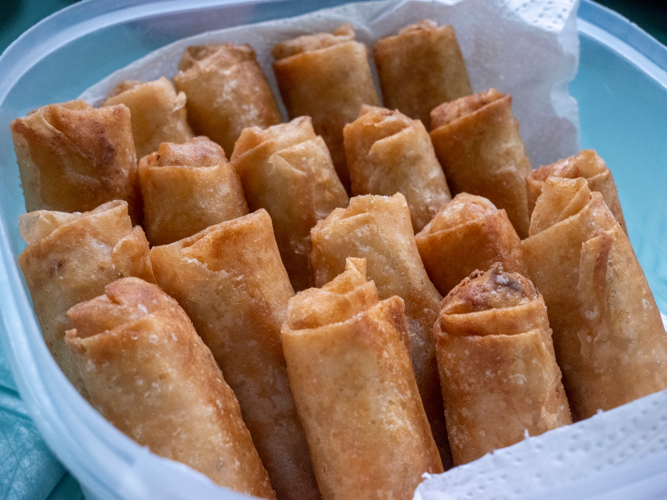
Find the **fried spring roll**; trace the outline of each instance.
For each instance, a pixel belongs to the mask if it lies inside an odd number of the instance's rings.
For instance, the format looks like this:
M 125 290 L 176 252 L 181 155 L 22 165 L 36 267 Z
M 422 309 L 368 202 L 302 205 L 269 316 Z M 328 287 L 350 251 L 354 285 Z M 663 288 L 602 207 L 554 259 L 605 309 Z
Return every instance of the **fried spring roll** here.
M 601 157 L 593 150 L 583 150 L 579 154 L 559 161 L 553 164 L 541 167 L 535 170 L 526 178 L 527 192 L 530 213 L 531 213 L 547 179 L 552 176 L 574 179 L 580 177 L 585 178 L 591 191 L 596 191 L 601 193 L 604 201 L 614 216 L 627 234 L 627 229 L 618 196 L 618 192 L 611 172 Z
M 627 237 L 598 192 L 591 192 L 584 178 L 571 179 L 551 177 L 545 183 L 532 215 L 529 238 L 522 242 L 529 270 L 547 305 L 558 362 L 563 372 L 564 383 L 574 418 L 578 420 L 592 416 L 599 410 L 607 410 L 647 395 L 667 388 L 667 336 L 655 301 Z
M 506 271 L 528 275 L 520 239 L 508 218 L 505 210 L 499 210 L 487 199 L 462 192 L 456 196 L 415 238 L 425 268 L 431 280 L 441 294 L 445 295 L 475 270 L 488 271 L 494 263 L 500 263 Z
M 323 137 L 331 153 L 336 170 L 344 186 L 349 190 L 350 182 L 346 166 L 343 139 L 343 127 L 357 118 L 362 104 L 381 105 L 372 79 L 366 46 L 355 40 L 355 34 L 351 24 L 344 24 L 335 30 L 333 34 L 325 33 L 303 36 L 277 44 L 272 51 L 275 59 L 273 66 L 279 88 L 290 118 L 306 115 L 312 117 L 315 132 Z
M 318 482 L 324 499 L 411 499 L 423 473 L 438 473 L 444 471 L 418 391 L 411 365 L 407 325 L 403 311 L 403 302 L 397 295 L 380 303 L 374 283 L 366 280 L 365 259 L 347 259 L 345 272 L 320 289 L 313 288 L 300 293 L 289 302 L 287 320 L 282 327 L 282 339 L 290 382 L 300 417 L 305 429 Z
M 237 400 L 224 379 L 209 350 L 201 340 L 183 309 L 158 287 L 136 278 L 124 278 L 106 286 L 103 295 L 75 306 L 67 312 L 74 328 L 67 332 L 66 340 L 77 361 L 93 406 L 120 431 L 158 455 L 181 462 L 206 475 L 218 485 L 243 493 L 269 499 L 276 497 L 241 415 Z
M 424 20 L 404 28 L 396 35 L 381 39 L 374 45 L 374 57 L 385 105 L 391 109 L 397 109 L 411 118 L 418 119 L 428 126 L 430 111 L 438 105 L 472 94 L 472 89 L 463 57 L 452 26 L 438 26 L 434 21 Z
M 236 144 L 232 158 L 232 164 L 240 175 L 251 211 L 263 208 L 267 210 L 272 220 L 279 250 L 294 289 L 300 291 L 311 286 L 311 275 L 309 261 L 311 247 L 310 230 L 320 220 L 326 217 L 334 208 L 347 206 L 349 199 L 336 173 L 328 150 L 322 138 L 315 135 L 310 117 L 299 117 L 288 123 L 276 125 L 263 130 L 257 127 L 248 128 L 243 131 Z
M 40 324 L 45 341 L 53 357 L 72 384 L 85 396 L 85 390 L 78 367 L 65 343 L 65 331 L 72 327 L 66 315 L 69 308 L 81 302 L 92 299 L 103 292 L 105 285 L 123 277 L 135 276 L 150 281 L 155 281 L 149 257 L 148 243 L 141 227 L 132 225 L 128 212 L 128 204 L 123 201 L 110 201 L 90 212 L 80 213 L 69 213 L 49 211 L 37 211 L 19 216 L 19 229 L 28 246 L 20 255 L 18 260 L 32 297 L 34 309 Z
M 186 100 L 186 95 L 182 92 L 177 93 L 170 81 L 162 77 L 157 80 L 149 82 L 133 81 L 124 81 L 119 83 L 105 102 L 104 106 L 123 104 L 130 108 L 132 128 L 137 157 L 142 157 L 156 151 L 162 142 L 182 143 L 192 138 L 193 133 L 187 121 Z
M 451 291 L 443 301 L 440 318 L 435 327 L 436 349 L 446 414 L 447 427 L 454 463 L 459 465 L 473 461 L 494 450 L 514 444 L 524 439 L 526 432 L 532 436 L 572 423 L 568 403 L 561 380 L 561 372 L 556 362 L 544 300 L 531 282 L 520 274 L 503 272 L 500 264 L 485 273 L 479 271 L 474 273 Z
M 124 104 L 95 109 L 83 100 L 76 100 L 58 104 L 52 104 L 34 110 L 24 117 L 15 119 L 10 125 L 25 198 L 27 211 L 52 210 L 67 212 L 89 211 L 108 201 L 115 199 L 128 201 L 130 215 L 135 223 L 140 222 L 140 209 L 138 198 L 136 155 L 129 110 Z
M 511 111 L 511 96 L 492 90 L 462 98 L 440 105 L 431 112 L 431 138 L 438 158 L 443 168 L 453 194 L 465 192 L 486 197 L 500 209 L 505 209 L 510 220 L 521 238 L 525 238 L 528 234 L 529 218 L 525 183 L 531 169 L 519 131 L 519 125 Z
M 451 198 L 444 174 L 435 154 L 428 132 L 420 121 L 411 119 L 399 112 L 377 107 L 363 105 L 358 119 L 344 127 L 344 141 L 348 168 L 350 175 L 352 191 L 355 195 L 373 194 L 390 196 L 400 191 L 406 198 L 414 231 L 419 232 Z
M 213 226 L 193 236 L 169 245 L 154 247 L 150 252 L 158 284 L 181 304 L 221 368 L 226 380 L 237 396 L 244 420 L 280 499 L 318 499 L 319 495 L 304 433 L 296 411 L 290 389 L 280 337 L 280 327 L 286 316 L 288 301 L 294 294 L 277 248 L 269 214 L 263 209 L 252 214 Z
M 215 44 L 188 47 L 184 53 L 179 64 L 179 72 L 173 79 L 177 90 L 187 94 L 187 109 L 188 121 L 197 135 L 204 135 L 221 145 L 226 152 L 233 151 L 234 143 L 244 128 L 254 126 L 265 127 L 282 122 L 278 107 L 264 74 L 257 61 L 255 52 L 250 45 L 236 45 L 228 43 L 223 45 Z
M 416 244 L 405 197 L 399 193 L 391 197 L 367 195 L 352 198 L 348 208 L 335 210 L 325 219 L 319 222 L 311 232 L 313 248 L 311 255 L 311 261 L 317 286 L 323 286 L 344 271 L 346 259 L 350 257 L 367 258 L 369 278 L 374 280 L 381 300 L 397 295 L 405 301 L 405 315 L 409 325 L 412 360 L 417 382 L 427 415 L 431 424 L 434 437 L 443 457 L 445 468 L 450 463 L 441 394 L 434 349 L 433 326 L 438 317 L 441 297 L 429 279 L 420 258 Z
M 144 206 L 144 225 L 151 245 L 168 244 L 192 235 L 212 225 L 248 214 L 248 209 L 241 184 L 235 169 L 228 161 L 222 148 L 206 137 L 197 137 L 183 144 L 162 143 L 158 151 L 141 159 L 139 165 L 139 177 Z

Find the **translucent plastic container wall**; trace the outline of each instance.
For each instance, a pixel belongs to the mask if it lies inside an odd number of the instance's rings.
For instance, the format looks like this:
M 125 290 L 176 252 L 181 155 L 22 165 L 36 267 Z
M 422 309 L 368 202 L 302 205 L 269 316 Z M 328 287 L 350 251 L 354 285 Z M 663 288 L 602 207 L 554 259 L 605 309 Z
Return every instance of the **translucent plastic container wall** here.
M 25 209 L 9 129 L 10 121 L 41 105 L 73 99 L 85 89 L 113 71 L 174 40 L 212 29 L 292 16 L 345 3 L 339 0 L 310 1 L 292 0 L 256 2 L 186 1 L 155 1 L 137 5 L 133 0 L 80 2 L 44 21 L 21 37 L 0 58 L 0 286 L 2 298 L 2 336 L 17 386 L 45 440 L 63 462 L 79 479 L 90 498 L 108 499 L 173 498 L 243 498 L 231 492 L 222 493 L 203 477 L 186 468 L 150 455 L 109 425 L 77 395 L 61 373 L 45 347 L 15 258 L 25 246 L 18 232 L 17 218 Z M 614 172 L 631 238 L 661 311 L 667 311 L 667 196 L 667 74 L 667 50 L 627 21 L 587 0 L 580 8 L 581 67 L 570 92 L 579 100 L 581 116 L 581 148 L 596 148 Z

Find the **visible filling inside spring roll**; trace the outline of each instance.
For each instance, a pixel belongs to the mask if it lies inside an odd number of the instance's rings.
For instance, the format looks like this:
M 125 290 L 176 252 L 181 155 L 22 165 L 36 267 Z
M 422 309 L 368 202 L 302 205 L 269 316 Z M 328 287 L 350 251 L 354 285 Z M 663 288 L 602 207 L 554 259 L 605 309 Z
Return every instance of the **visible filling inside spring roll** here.
M 493 450 L 511 445 L 524 439 L 526 432 L 533 436 L 572 422 L 561 379 L 561 373 L 556 363 L 544 301 L 531 282 L 517 273 L 504 273 L 501 266 L 495 265 L 486 273 L 476 272 L 451 291 L 444 300 L 439 321 L 435 328 L 438 361 L 445 405 L 448 434 L 455 464 L 459 465 L 476 459 Z
M 520 241 L 504 210 L 499 210 L 486 198 L 465 193 L 460 193 L 435 216 L 415 238 L 421 256 L 429 276 L 439 292 L 445 295 L 463 279 L 476 270 L 486 271 L 495 263 L 501 263 L 507 271 L 528 274 Z
M 65 331 L 71 326 L 66 315 L 68 309 L 78 303 L 93 298 L 103 291 L 105 285 L 125 276 L 137 276 L 149 281 L 155 280 L 148 252 L 148 242 L 140 226 L 132 227 L 126 202 L 118 200 L 106 203 L 92 211 L 83 213 L 69 213 L 46 211 L 35 211 L 19 217 L 19 229 L 28 246 L 20 255 L 18 260 L 31 294 L 35 311 L 40 323 L 45 341 L 55 360 L 75 387 L 85 395 L 85 390 L 78 370 L 64 341 Z

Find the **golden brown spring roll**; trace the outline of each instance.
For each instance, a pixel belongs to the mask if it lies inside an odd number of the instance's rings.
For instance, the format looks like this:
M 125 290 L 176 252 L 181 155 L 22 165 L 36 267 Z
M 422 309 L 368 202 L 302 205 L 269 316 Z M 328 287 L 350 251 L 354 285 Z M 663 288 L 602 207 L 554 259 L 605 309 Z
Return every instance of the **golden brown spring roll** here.
M 417 382 L 427 415 L 431 424 L 434 438 L 441 451 L 445 468 L 451 463 L 448 448 L 433 336 L 433 326 L 438 317 L 441 297 L 429 279 L 420 258 L 414 237 L 408 207 L 404 196 L 399 193 L 391 197 L 376 196 L 372 195 L 353 197 L 348 208 L 335 210 L 325 219 L 319 222 L 311 232 L 313 248 L 311 255 L 311 261 L 317 286 L 323 286 L 344 271 L 346 259 L 350 257 L 367 258 L 369 278 L 374 280 L 381 300 L 397 295 L 403 299 L 410 332 L 412 361 Z
M 424 20 L 404 28 L 396 35 L 381 39 L 374 45 L 374 57 L 385 105 L 391 109 L 397 109 L 411 118 L 418 119 L 428 126 L 430 111 L 438 105 L 472 94 L 472 89 L 463 57 L 452 26 L 438 26 L 434 21 Z
M 373 194 L 390 196 L 400 191 L 406 198 L 410 212 L 414 232 L 420 231 L 451 198 L 444 174 L 435 154 L 428 132 L 421 121 L 411 119 L 399 112 L 377 107 L 363 105 L 358 119 L 344 127 L 344 144 L 353 195 Z
M 244 420 L 280 499 L 318 499 L 319 495 L 305 438 L 292 398 L 280 338 L 280 327 L 286 316 L 288 301 L 294 294 L 278 250 L 268 213 L 263 209 L 249 215 L 215 225 L 193 236 L 169 245 L 154 247 L 150 253 L 158 282 L 165 291 L 179 302 L 193 322 L 197 331 L 211 350 L 227 381 L 238 398 Z
M 563 378 L 574 420 L 580 420 L 591 416 L 599 410 L 607 410 L 641 397 L 667 388 L 667 336 L 652 294 L 626 235 L 598 192 L 591 192 L 584 178 L 571 179 L 551 177 L 545 183 L 532 215 L 529 238 L 522 242 L 527 264 L 536 285 L 543 295 L 548 309 L 558 363 L 563 371 Z
M 198 335 L 183 309 L 158 287 L 136 278 L 125 278 L 107 285 L 102 295 L 73 307 L 67 312 L 74 328 L 67 332 L 66 341 L 78 363 L 93 406 L 120 431 L 158 455 L 181 462 L 206 475 L 218 485 L 243 493 L 269 499 L 277 498 L 242 418 L 236 397 L 225 381 L 209 350 Z
M 150 281 L 155 281 L 149 257 L 148 243 L 141 227 L 132 225 L 128 212 L 128 204 L 123 201 L 110 201 L 90 212 L 80 213 L 69 213 L 49 211 L 37 211 L 19 216 L 19 229 L 28 246 L 20 255 L 18 260 L 32 297 L 34 309 L 40 324 L 45 341 L 55 360 L 69 380 L 82 394 L 86 395 L 81 376 L 70 351 L 65 344 L 65 331 L 72 327 L 66 315 L 69 308 L 81 302 L 92 299 L 103 292 L 105 285 L 123 277 L 135 276 Z
M 273 66 L 280 92 L 290 117 L 311 116 L 316 133 L 322 136 L 330 151 L 337 172 L 344 186 L 349 189 L 350 183 L 345 161 L 345 153 L 343 141 L 343 127 L 357 118 L 362 104 L 381 105 L 372 79 L 366 46 L 355 40 L 355 34 L 351 24 L 344 24 L 335 30 L 333 34 L 325 33 L 303 36 L 277 44 L 272 51 L 275 59 Z
M 312 285 L 309 259 L 311 247 L 310 230 L 320 220 L 326 217 L 334 208 L 346 206 L 349 201 L 347 194 L 336 174 L 328 149 L 321 137 L 315 135 L 310 117 L 299 117 L 288 123 L 276 125 L 263 130 L 258 127 L 247 128 L 243 131 L 236 144 L 231 161 L 239 174 L 251 210 L 266 209 L 271 217 L 282 260 L 295 290 L 300 291 Z
M 236 45 L 228 43 L 223 45 L 213 44 L 189 47 L 184 53 L 179 64 L 179 72 L 173 79 L 177 90 L 187 94 L 187 108 L 188 120 L 196 134 L 206 136 L 221 145 L 227 153 L 233 151 L 234 143 L 244 128 L 254 126 L 265 127 L 282 122 L 278 107 L 264 74 L 257 61 L 255 52 L 250 45 Z
M 66 212 L 89 211 L 108 201 L 119 199 L 128 202 L 130 215 L 135 223 L 140 222 L 140 207 L 138 203 L 137 162 L 130 117 L 130 110 L 124 104 L 96 109 L 84 101 L 76 100 L 58 104 L 52 104 L 34 110 L 24 117 L 15 119 L 11 124 L 11 128 L 27 210 L 53 210 Z
M 228 161 L 222 148 L 208 138 L 201 136 L 182 144 L 162 143 L 158 151 L 141 159 L 139 165 L 139 177 L 144 206 L 144 224 L 148 238 L 152 245 L 168 244 L 192 235 L 212 225 L 248 214 L 248 209 L 241 184 L 235 169 Z
M 537 199 L 541 193 L 545 182 L 549 177 L 554 176 L 573 179 L 580 177 L 585 178 L 591 191 L 596 191 L 601 193 L 604 201 L 614 216 L 627 234 L 627 230 L 617 190 L 611 171 L 595 150 L 583 150 L 579 154 L 559 161 L 553 164 L 541 167 L 533 171 L 526 179 L 529 212 L 532 213 Z
M 532 171 L 519 131 L 519 125 L 511 111 L 511 96 L 492 90 L 462 98 L 440 105 L 431 112 L 431 138 L 438 158 L 443 168 L 453 195 L 464 192 L 486 197 L 500 209 L 505 209 L 510 220 L 521 238 L 525 238 L 528 233 L 529 217 L 525 184 L 525 179 Z
M 134 81 L 124 81 L 119 83 L 105 102 L 104 106 L 123 104 L 130 108 L 132 128 L 137 157 L 140 158 L 157 150 L 161 142 L 183 143 L 195 136 L 187 122 L 186 95 L 182 92 L 177 93 L 170 81 L 163 77 L 157 80 L 148 82 Z
M 544 300 L 530 280 L 517 273 L 503 272 L 500 264 L 485 272 L 477 271 L 451 291 L 443 301 L 440 318 L 435 327 L 436 349 L 446 413 L 447 430 L 455 466 L 471 462 L 494 450 L 514 444 L 524 439 L 526 433 L 534 436 L 572 422 L 559 368 L 556 362 Z
M 423 473 L 438 473 L 444 471 L 418 391 L 411 365 L 407 325 L 403 310 L 403 302 L 397 295 L 380 303 L 374 283 L 366 280 L 365 259 L 347 259 L 345 272 L 320 289 L 313 288 L 300 293 L 289 302 L 287 320 L 282 327 L 282 339 L 290 382 L 300 417 L 305 429 L 318 482 L 324 499 L 411 499 Z
M 520 239 L 508 218 L 505 210 L 499 210 L 486 198 L 465 193 L 456 196 L 415 238 L 425 268 L 431 280 L 441 294 L 445 295 L 475 270 L 487 271 L 495 263 L 500 263 L 506 271 L 528 275 Z

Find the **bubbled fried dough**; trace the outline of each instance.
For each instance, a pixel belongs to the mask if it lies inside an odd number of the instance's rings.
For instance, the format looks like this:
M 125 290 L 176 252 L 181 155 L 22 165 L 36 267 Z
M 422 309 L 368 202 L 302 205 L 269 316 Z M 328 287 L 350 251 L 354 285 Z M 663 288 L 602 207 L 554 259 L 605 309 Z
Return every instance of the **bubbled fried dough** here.
M 411 118 L 419 119 L 428 127 L 430 111 L 442 103 L 451 101 L 472 94 L 472 90 L 464 60 L 452 26 L 439 26 L 431 20 L 424 20 L 417 23 L 404 27 L 398 34 L 381 39 L 374 45 L 374 57 L 385 105 L 391 109 L 397 109 Z
M 124 200 L 128 202 L 130 215 L 134 223 L 141 222 L 141 209 L 138 197 L 136 155 L 129 108 L 122 104 L 95 109 L 82 99 L 63 103 L 47 105 L 32 111 L 25 117 L 14 119 L 11 128 L 27 211 L 52 210 L 66 212 L 91 211 L 107 201 Z
M 574 179 L 580 177 L 585 178 L 591 191 L 596 191 L 601 193 L 606 204 L 627 235 L 627 229 L 618 196 L 618 192 L 611 172 L 601 157 L 593 150 L 583 150 L 578 154 L 549 165 L 541 167 L 533 171 L 526 179 L 529 209 L 531 213 L 547 179 L 551 176 Z
M 487 271 L 495 263 L 503 264 L 504 270 L 528 275 L 520 239 L 508 218 L 505 210 L 499 210 L 486 198 L 465 193 L 459 194 L 437 214 L 415 238 L 422 260 L 431 280 L 441 294 L 445 295 L 466 277 L 476 270 Z
M 241 184 L 235 169 L 227 160 L 223 149 L 208 138 L 199 136 L 182 144 L 162 143 L 157 151 L 141 159 L 139 165 L 139 177 L 144 206 L 144 226 L 147 232 L 148 238 L 152 245 L 168 244 L 190 236 L 212 225 L 248 214 L 248 209 Z
M 287 302 L 294 294 L 280 256 L 273 232 L 271 218 L 265 210 L 261 209 L 254 213 L 212 226 L 190 237 L 168 245 L 154 247 L 150 253 L 158 282 L 165 291 L 177 300 L 192 320 L 199 334 L 212 352 L 230 386 L 237 396 L 244 420 L 280 499 L 319 499 L 319 494 L 304 433 L 296 412 L 289 384 L 280 338 L 280 328 L 286 316 Z
M 654 298 L 628 239 L 620 225 L 605 203 L 601 192 L 591 192 L 587 180 L 550 177 L 544 184 L 531 218 L 530 237 L 522 242 L 529 271 L 547 304 L 557 358 L 563 373 L 563 379 L 575 420 L 588 418 L 600 410 L 607 410 L 667 388 L 667 336 Z
M 344 186 L 349 190 L 350 182 L 346 164 L 343 136 L 343 127 L 357 118 L 362 104 L 381 105 L 372 78 L 366 46 L 354 39 L 355 35 L 351 25 L 345 24 L 335 30 L 333 34 L 325 33 L 304 36 L 276 44 L 273 51 L 274 60 L 273 67 L 282 98 L 291 119 L 300 116 L 311 116 L 315 132 L 323 138 L 329 149 L 339 177 Z
M 318 482 L 324 499 L 410 499 L 424 472 L 437 473 L 444 470 L 423 407 L 410 362 L 409 339 L 402 299 L 395 296 L 380 302 L 374 283 L 366 280 L 365 259 L 347 259 L 345 271 L 320 289 L 307 289 L 290 300 L 287 318 L 282 327 L 282 340 L 292 389 L 299 414 L 305 430 Z
M 347 257 L 366 258 L 369 278 L 374 279 L 381 300 L 396 295 L 405 301 L 405 314 L 410 328 L 412 361 L 417 382 L 427 415 L 431 424 L 435 440 L 440 450 L 446 468 L 450 460 L 432 334 L 433 325 L 437 319 L 441 297 L 429 279 L 419 255 L 415 240 L 408 207 L 404 196 L 398 193 L 391 197 L 371 195 L 353 197 L 348 207 L 336 209 L 325 219 L 319 222 L 311 231 L 313 249 L 310 257 L 316 284 L 320 286 L 330 281 L 343 271 Z
M 164 142 L 182 143 L 192 138 L 193 133 L 187 121 L 186 102 L 186 97 L 183 92 L 177 93 L 170 81 L 162 77 L 157 80 L 149 82 L 133 81 L 123 81 L 116 86 L 102 106 L 108 106 L 120 104 L 124 104 L 130 109 L 132 128 L 137 157 L 140 158 L 157 150 L 160 144 Z
M 348 168 L 352 186 L 352 192 L 356 195 L 374 194 L 391 196 L 398 191 L 406 197 L 414 230 L 418 232 L 450 201 L 451 197 L 442 169 L 436 157 L 428 132 L 420 121 L 411 119 L 399 112 L 373 106 L 363 105 L 358 118 L 353 122 L 345 126 L 343 133 Z
M 67 342 L 78 364 L 93 406 L 118 429 L 156 454 L 181 462 L 206 475 L 218 485 L 243 493 L 269 499 L 276 499 L 268 477 L 241 416 L 239 406 L 234 394 L 225 381 L 209 350 L 198 335 L 188 317 L 175 301 L 156 286 L 135 278 L 125 278 L 105 286 L 103 295 L 75 306 L 67 312 L 74 328 L 67 332 Z
M 309 258 L 311 249 L 310 229 L 320 220 L 329 215 L 334 208 L 347 206 L 349 199 L 337 175 L 330 154 L 322 138 L 315 134 L 310 117 L 299 117 L 290 122 L 262 129 L 255 127 L 245 129 L 236 143 L 231 163 L 239 173 L 248 202 L 250 210 L 266 209 L 271 217 L 279 250 L 294 289 L 298 291 L 308 288 L 312 283 Z
M 503 273 L 501 265 L 495 265 L 485 273 L 477 271 L 451 291 L 443 301 L 440 317 L 435 327 L 436 351 L 441 381 L 449 440 L 455 465 L 460 465 L 475 460 L 488 452 L 514 444 L 524 439 L 527 432 L 531 437 L 571 423 L 570 411 L 561 380 L 561 373 L 556 361 L 544 301 L 531 282 L 517 273 Z
M 519 131 L 519 125 L 511 110 L 511 96 L 491 90 L 465 97 L 440 105 L 431 112 L 431 137 L 438 159 L 442 166 L 453 195 L 463 192 L 486 197 L 500 209 L 505 209 L 509 218 L 520 237 L 524 238 L 528 235 L 529 217 L 525 184 L 525 178 L 532 172 Z
M 128 212 L 128 204 L 123 201 L 110 201 L 90 212 L 72 213 L 49 211 L 30 212 L 19 217 L 19 229 L 28 246 L 20 255 L 18 260 L 33 301 L 33 306 L 41 327 L 46 344 L 58 364 L 72 384 L 85 396 L 85 388 L 78 369 L 70 351 L 65 344 L 65 332 L 71 325 L 66 315 L 67 310 L 80 302 L 92 299 L 104 290 L 105 285 L 123 277 L 135 276 L 150 281 L 155 281 L 149 255 L 148 242 L 141 227 L 132 225 Z
M 173 79 L 176 89 L 185 93 L 187 97 L 188 121 L 196 134 L 206 136 L 221 145 L 227 153 L 231 152 L 238 137 L 244 128 L 254 126 L 265 127 L 282 122 L 279 109 L 263 72 L 257 61 L 255 52 L 250 45 L 236 45 L 229 43 L 187 47 L 179 64 L 179 72 Z

